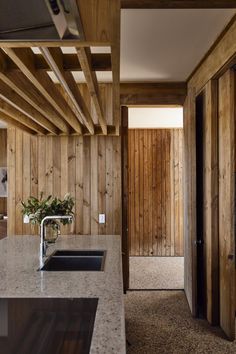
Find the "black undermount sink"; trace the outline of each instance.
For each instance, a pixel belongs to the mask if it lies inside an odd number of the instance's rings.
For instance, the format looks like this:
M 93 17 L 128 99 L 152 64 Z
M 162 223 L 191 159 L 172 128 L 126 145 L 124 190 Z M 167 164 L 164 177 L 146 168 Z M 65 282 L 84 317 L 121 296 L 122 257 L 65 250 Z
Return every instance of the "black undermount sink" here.
M 47 259 L 44 265 L 40 270 L 43 271 L 103 271 L 105 259 L 106 251 L 100 250 L 57 250 Z

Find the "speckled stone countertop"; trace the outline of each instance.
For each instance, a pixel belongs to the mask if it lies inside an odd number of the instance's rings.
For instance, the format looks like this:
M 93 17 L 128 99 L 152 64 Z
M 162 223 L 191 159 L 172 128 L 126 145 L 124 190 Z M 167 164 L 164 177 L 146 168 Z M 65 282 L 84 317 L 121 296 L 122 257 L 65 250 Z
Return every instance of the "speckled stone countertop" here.
M 33 298 L 37 297 L 74 298 L 99 298 L 90 353 L 102 354 L 125 353 L 125 335 L 124 312 L 121 255 L 121 249 L 120 236 L 109 235 L 105 236 L 99 235 L 86 236 L 80 235 L 60 236 L 54 245 L 49 247 L 46 254 L 49 255 L 56 249 L 86 249 L 107 250 L 104 271 L 90 272 L 42 272 L 38 271 L 39 265 L 39 237 L 33 236 L 13 236 L 0 240 L 0 298 L 19 297 L 29 297 Z

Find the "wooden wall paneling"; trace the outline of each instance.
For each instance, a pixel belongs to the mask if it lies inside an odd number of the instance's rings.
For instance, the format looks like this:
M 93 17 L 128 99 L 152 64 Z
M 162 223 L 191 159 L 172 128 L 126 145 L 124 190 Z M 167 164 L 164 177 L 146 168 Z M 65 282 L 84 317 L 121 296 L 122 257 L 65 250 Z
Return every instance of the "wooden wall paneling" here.
M 183 129 L 179 129 L 178 133 L 179 149 L 179 156 L 178 160 L 179 168 L 179 182 L 178 186 L 179 190 L 178 196 L 179 204 L 179 219 L 178 217 L 179 223 L 179 229 L 178 227 L 179 233 L 179 249 L 180 250 L 176 249 L 176 255 L 180 256 L 182 255 L 183 257 L 184 253 L 184 242 L 183 233 L 184 217 L 183 213 L 184 209 L 183 202 Z
M 76 200 L 76 138 L 74 137 L 68 139 L 68 168 L 68 191 L 74 200 Z M 68 232 L 74 235 L 75 231 L 75 221 L 73 220 L 72 224 L 68 225 Z
M 23 201 L 27 200 L 31 193 L 31 157 L 30 144 L 30 140 L 31 136 L 28 134 L 23 133 L 23 149 L 21 159 L 22 157 L 22 176 L 23 174 L 22 181 L 22 191 Z M 31 234 L 31 228 L 30 224 L 24 224 L 23 222 L 23 233 L 26 234 Z
M 170 140 L 171 136 L 171 132 L 170 130 L 166 130 L 167 139 L 166 140 L 166 190 L 166 252 L 165 252 L 167 256 L 171 256 L 171 215 L 170 210 L 171 212 L 170 188 L 171 184 L 170 175 L 170 146 L 171 142 Z
M 75 215 L 76 231 L 75 229 L 76 234 L 83 234 L 83 162 L 82 164 L 83 158 L 83 138 L 81 137 L 76 137 L 76 189 L 76 198 L 75 196 L 76 206 Z
M 176 251 L 176 254 L 179 255 L 182 253 L 182 249 L 180 244 L 181 240 L 182 239 L 178 237 L 180 233 L 180 230 L 178 229 L 180 221 L 180 216 L 181 218 L 180 211 L 181 208 L 179 204 L 179 199 L 181 194 L 179 190 L 181 187 L 179 177 L 180 162 L 181 160 L 179 154 L 180 156 L 180 147 L 179 145 L 181 137 L 179 135 L 179 131 L 177 130 L 175 131 L 174 132 L 174 179 L 173 183 L 174 185 L 174 213 L 176 217 L 174 220 L 178 220 L 179 222 L 175 222 L 175 228 L 174 226 L 175 231 L 174 231 L 177 236 L 176 239 L 175 247 Z
M 162 176 L 161 191 L 162 205 L 161 203 L 162 215 L 162 226 L 161 245 L 161 252 L 162 256 L 165 256 L 166 246 L 166 205 L 164 201 L 166 200 L 166 173 L 166 131 L 162 129 L 161 134 L 162 154 L 161 165 L 162 163 Z
M 91 233 L 93 234 L 97 234 L 98 232 L 98 221 L 99 223 L 98 216 L 99 218 L 98 211 L 98 160 L 97 158 L 98 154 L 98 137 L 94 136 L 96 137 L 91 138 L 91 190 Z
M 207 319 L 211 324 L 215 325 L 219 323 L 219 270 L 219 261 L 218 248 L 219 244 L 218 225 L 218 147 L 218 83 L 216 80 L 212 80 L 207 83 L 204 92 L 204 110 L 203 129 L 204 133 L 203 138 L 203 146 L 204 150 L 203 154 L 204 158 L 204 211 L 204 231 L 206 266 L 206 278 L 207 300 L 206 309 Z
M 98 140 L 98 208 L 100 212 L 100 213 L 105 214 L 106 212 L 106 138 L 101 136 Z M 99 230 L 99 234 L 106 234 L 106 224 L 99 224 L 98 229 Z
M 200 66 L 196 68 L 190 77 L 188 81 L 188 88 L 194 88 L 198 94 L 204 86 L 210 79 L 214 78 L 219 75 L 222 70 L 227 70 L 227 68 L 232 67 L 232 63 L 236 64 L 235 63 L 236 43 L 235 39 L 236 35 L 236 16 L 234 16 L 228 25 L 223 32 L 223 35 L 220 35 L 220 40 L 217 41 L 209 51 L 206 56 L 200 64 Z
M 83 152 L 83 233 L 86 234 L 90 234 L 91 232 L 90 222 L 91 218 L 91 202 L 90 204 L 91 197 L 90 182 L 91 184 L 90 164 L 87 162 L 89 162 L 91 158 L 90 149 L 90 138 L 88 137 L 84 137 Z
M 139 198 L 140 194 L 139 187 L 139 150 L 138 146 L 139 142 L 139 131 L 135 129 L 134 135 L 135 133 L 134 148 L 134 174 L 134 179 L 135 199 L 134 222 L 135 232 L 135 251 L 136 255 L 140 255 L 140 239 L 139 218 L 139 204 L 140 206 Z
M 31 136 L 30 139 L 30 164 L 31 168 L 30 179 L 31 183 L 30 187 L 31 191 L 31 196 L 38 196 L 38 158 L 37 160 L 38 154 L 38 141 L 36 137 Z M 33 234 L 37 234 L 39 230 L 39 229 L 36 225 L 31 225 L 31 233 Z
M 197 295 L 196 286 L 196 247 L 194 243 L 196 240 L 196 145 L 195 106 L 195 89 L 190 89 L 184 105 L 184 149 L 184 193 L 184 248 L 185 252 L 184 263 L 184 288 L 188 303 L 193 316 L 196 316 L 196 304 L 197 300 L 196 295 Z
M 157 167 L 157 198 L 156 202 L 157 212 L 157 244 L 156 255 L 161 256 L 162 252 L 162 206 L 161 208 L 162 202 L 162 192 L 161 188 L 162 184 L 162 137 L 162 131 L 158 129 L 157 134 L 157 161 L 156 159 Z
M 219 256 L 220 254 L 219 265 L 220 293 L 220 326 L 230 340 L 235 340 L 235 74 L 233 70 L 228 70 L 219 80 Z
M 69 184 L 69 180 L 68 176 L 69 172 L 68 165 L 68 143 L 69 137 L 67 136 L 61 136 L 60 139 L 60 150 L 58 150 L 58 151 L 60 155 L 61 176 L 60 183 L 61 181 L 60 190 L 60 197 L 63 198 L 68 192 Z M 69 230 L 69 225 L 64 225 L 66 226 L 61 226 L 61 230 L 62 234 L 68 234 Z
M 148 219 L 149 213 L 149 181 L 148 160 L 149 155 L 148 146 L 148 132 L 146 129 L 144 132 L 144 149 L 143 147 L 144 153 L 143 167 L 144 171 L 144 193 L 143 191 L 144 197 L 144 202 L 143 200 L 144 206 L 144 222 L 143 243 L 143 249 L 142 253 L 145 257 L 149 255 L 149 240 L 148 236 L 149 224 L 149 217 Z M 136 236 L 136 247 L 138 242 L 137 237 L 137 233 Z M 137 192 L 135 188 L 134 191 L 135 195 L 137 195 Z M 136 249 L 136 255 L 140 255 L 139 254 Z M 137 202 L 135 200 L 135 204 L 138 203 L 138 199 Z
M 122 226 L 121 223 L 121 197 L 122 199 L 121 192 L 121 182 L 120 184 L 121 178 L 121 139 L 120 139 L 116 137 L 112 137 L 113 151 L 112 155 L 113 157 L 113 173 L 112 182 L 113 198 L 114 212 L 113 210 L 114 215 L 113 220 L 113 232 L 118 235 L 120 231 Z
M 0 167 L 7 167 L 7 129 L 0 129 Z M 7 198 L 0 197 L 0 213 L 2 213 L 7 214 Z
M 105 156 L 106 160 L 106 199 L 105 197 L 106 203 L 106 219 L 107 217 L 106 224 L 106 233 L 111 235 L 113 227 L 112 212 L 113 199 L 112 192 L 112 185 L 113 165 L 113 161 L 112 154 L 111 154 L 113 150 L 112 141 L 111 139 L 106 139 L 106 152 Z
M 53 174 L 52 179 L 53 177 L 52 183 L 53 191 L 53 195 L 60 197 L 61 195 L 61 157 L 59 153 L 57 152 L 61 151 L 61 139 L 53 139 L 52 137 L 52 155 L 53 167 L 52 165 L 53 170 Z
M 139 147 L 138 145 L 139 153 L 139 229 L 140 235 L 139 233 L 140 245 L 140 249 L 143 250 L 144 248 L 144 238 L 145 240 L 144 233 L 144 217 L 145 219 L 144 212 L 144 170 L 141 166 L 141 162 L 143 161 L 144 157 L 144 133 L 143 129 L 138 131 L 139 135 Z M 132 143 L 131 140 L 130 143 Z
M 178 150 L 181 145 L 174 143 L 174 138 L 176 133 L 176 139 L 182 139 L 182 130 L 179 131 L 147 129 L 129 129 L 129 230 L 130 254 L 133 256 L 160 256 L 183 255 L 183 231 L 180 225 L 179 216 L 175 214 L 174 204 L 176 199 L 177 210 L 183 208 L 182 200 L 183 188 L 179 185 L 182 172 L 182 168 L 179 172 L 180 165 L 178 159 L 183 155 L 174 152 L 174 148 Z M 174 158 L 176 158 L 176 186 L 174 183 L 174 173 L 175 163 Z
M 23 233 L 23 218 L 21 210 L 21 203 L 23 192 L 22 174 L 23 172 L 23 157 L 22 153 L 23 149 L 23 131 L 19 131 L 17 135 L 16 133 L 15 140 L 16 149 L 15 170 L 15 177 L 16 175 L 15 184 L 15 204 L 16 202 L 15 211 L 15 216 L 17 220 L 16 227 L 16 234 L 20 234 Z
M 45 187 L 46 195 L 53 195 L 53 175 L 54 171 L 53 156 L 53 137 L 50 136 L 46 139 L 45 137 L 44 139 L 46 147 L 46 159 L 45 182 Z
M 7 155 L 8 177 L 8 204 L 7 208 L 8 220 L 9 220 L 8 225 L 8 237 L 9 235 L 13 235 L 15 234 L 16 226 L 16 208 L 15 210 L 16 193 L 15 187 L 16 179 L 16 130 L 14 127 L 10 127 L 9 129 L 8 127 L 7 144 Z
M 122 209 L 121 207 L 122 213 L 122 262 L 123 276 L 124 292 L 128 291 L 129 285 L 129 236 L 128 238 L 129 232 L 129 220 L 128 220 L 130 216 L 129 211 L 129 198 L 128 194 L 129 188 L 128 184 L 129 184 L 128 159 L 128 107 L 121 107 L 121 169 L 122 177 L 121 175 L 122 181 Z
M 148 150 L 147 148 L 149 158 L 148 159 L 148 165 L 147 163 L 148 169 L 148 216 L 147 220 L 148 224 L 148 254 L 149 256 L 153 255 L 153 249 L 152 230 L 152 183 L 153 178 L 152 173 L 152 163 L 153 165 L 152 156 L 152 137 L 151 130 L 149 135 L 148 133 Z

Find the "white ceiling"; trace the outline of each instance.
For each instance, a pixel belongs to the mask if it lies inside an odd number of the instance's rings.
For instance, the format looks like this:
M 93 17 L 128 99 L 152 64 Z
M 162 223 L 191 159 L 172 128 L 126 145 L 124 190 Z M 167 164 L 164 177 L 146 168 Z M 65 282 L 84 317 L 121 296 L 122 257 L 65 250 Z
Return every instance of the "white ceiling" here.
M 0 129 L 6 128 L 7 126 L 4 122 L 0 121 Z M 0 118 L 1 120 L 1 116 Z
M 121 81 L 185 81 L 233 16 L 236 11 L 235 9 L 217 9 L 167 10 L 155 10 L 122 10 L 121 15 Z

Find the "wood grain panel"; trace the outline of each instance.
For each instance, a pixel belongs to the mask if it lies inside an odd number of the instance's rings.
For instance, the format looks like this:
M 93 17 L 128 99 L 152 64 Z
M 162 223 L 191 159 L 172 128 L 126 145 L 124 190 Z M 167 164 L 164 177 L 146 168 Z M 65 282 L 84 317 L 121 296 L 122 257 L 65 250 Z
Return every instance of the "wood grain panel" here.
M 120 234 L 121 220 L 121 155 L 120 137 L 111 137 L 95 136 L 91 137 L 67 136 L 56 137 L 50 136 L 31 136 L 11 127 L 8 131 L 8 155 L 9 177 L 9 197 L 8 210 L 10 230 L 8 235 L 27 233 L 37 234 L 38 230 L 22 224 L 22 216 L 20 210 L 20 201 L 25 199 L 32 195 L 37 196 L 42 192 L 47 195 L 51 194 L 62 198 L 68 191 L 75 199 L 75 220 L 72 226 L 62 228 L 62 233 L 91 234 Z M 106 213 L 106 224 L 98 225 L 98 213 Z
M 184 182 L 184 247 L 185 252 L 184 263 L 184 267 L 185 271 L 184 276 L 184 287 L 187 300 L 193 316 L 196 316 L 196 246 L 194 242 L 196 241 L 196 127 L 195 123 L 196 119 L 195 104 L 195 89 L 190 89 L 184 105 L 184 136 L 183 140 Z
M 130 129 L 128 136 L 129 160 L 129 233 L 130 256 L 183 256 L 183 223 L 180 219 L 183 215 L 182 157 L 182 146 L 183 130 L 179 129 L 174 130 L 138 129 Z
M 0 167 L 7 167 L 7 130 L 5 129 L 0 129 Z M 0 213 L 6 214 L 7 212 L 7 198 L 0 197 Z
M 235 159 L 235 74 L 232 70 L 228 70 L 219 80 L 219 269 L 220 291 L 220 325 L 223 330 L 229 339 L 235 340 Z

